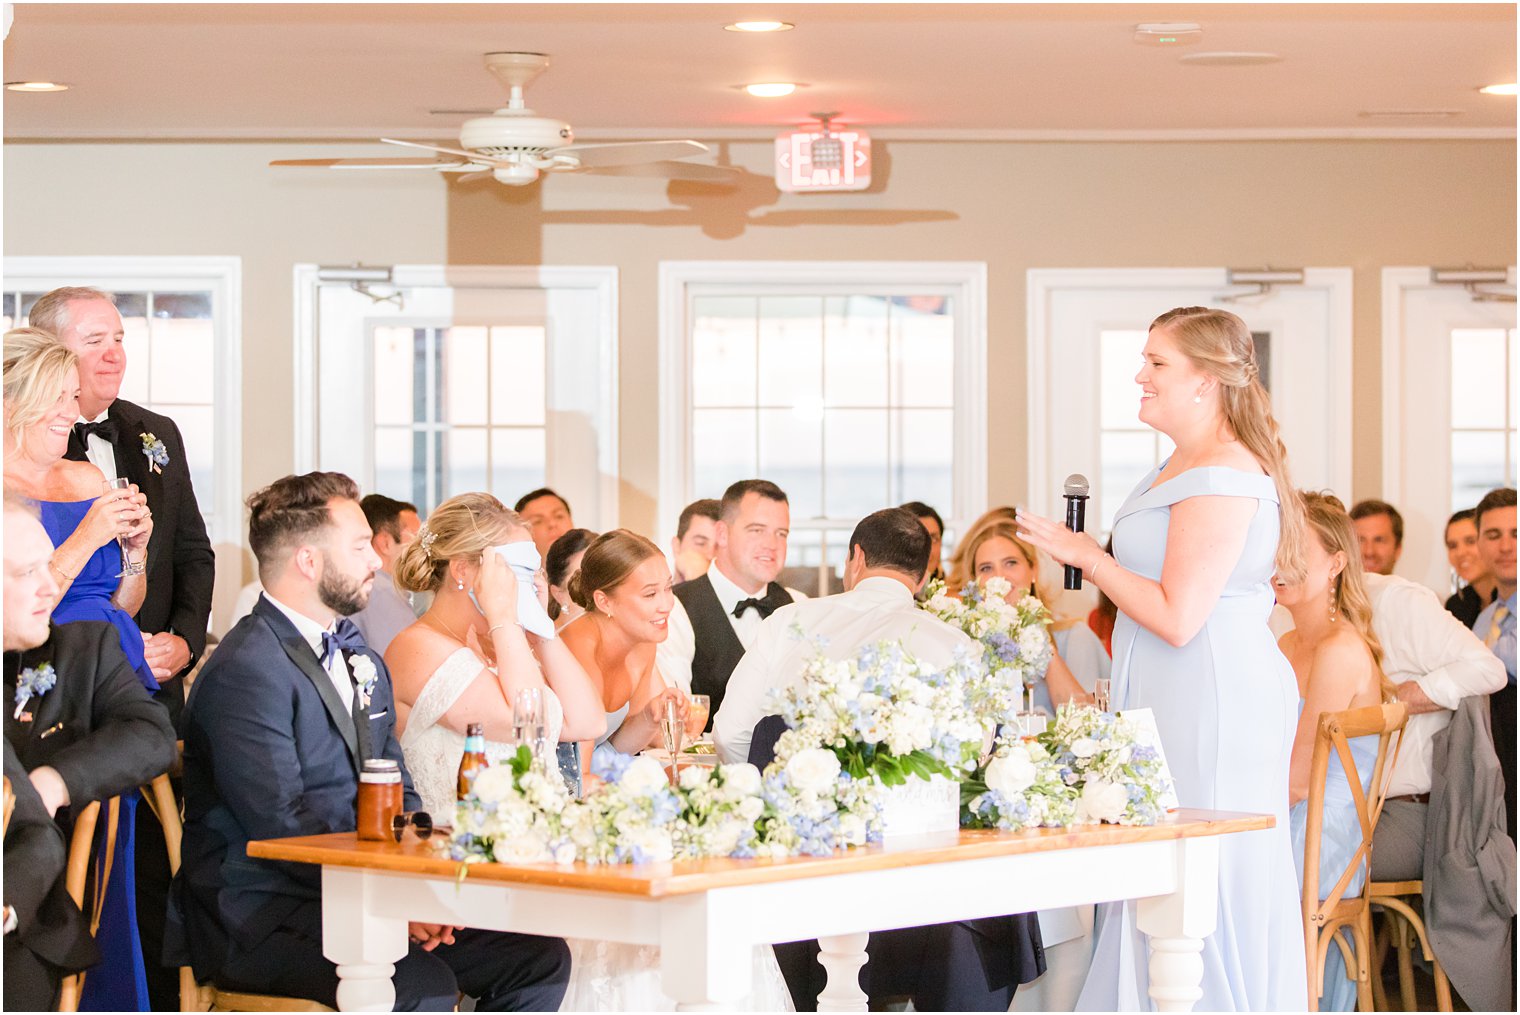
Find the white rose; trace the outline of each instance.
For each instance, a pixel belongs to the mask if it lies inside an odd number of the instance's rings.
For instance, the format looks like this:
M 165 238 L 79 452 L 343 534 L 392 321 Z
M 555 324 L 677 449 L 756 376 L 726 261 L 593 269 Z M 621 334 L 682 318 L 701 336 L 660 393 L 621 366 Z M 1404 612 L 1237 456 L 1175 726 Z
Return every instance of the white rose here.
M 673 858 L 674 848 L 670 834 L 663 829 L 643 828 L 628 833 L 624 840 L 625 845 L 642 850 L 644 861 L 655 862 L 669 861 Z
M 510 767 L 502 766 L 481 770 L 475 776 L 472 785 L 472 790 L 478 798 L 484 801 L 496 801 L 515 794 L 514 778 Z
M 989 789 L 996 791 L 1009 798 L 1020 794 L 1035 782 L 1037 770 L 1024 750 L 1016 748 L 1005 755 L 994 758 L 987 767 L 984 780 Z
M 988 598 L 996 597 L 1001 598 L 1011 590 L 1011 584 L 1007 579 L 1000 577 L 993 577 L 986 580 L 983 586 L 984 591 Z
M 838 836 L 841 844 L 852 846 L 863 846 L 866 841 L 867 829 L 865 821 L 859 816 L 854 814 L 844 814 L 840 816 Z
M 695 790 L 707 783 L 708 777 L 706 769 L 699 765 L 690 765 L 680 771 L 679 782 L 682 789 L 689 791 Z
M 634 759 L 629 765 L 619 781 L 619 786 L 632 795 L 641 796 L 651 796 L 661 788 L 669 785 L 664 769 L 653 758 L 641 756 Z
M 1073 741 L 1070 746 L 1072 753 L 1078 758 L 1086 759 L 1095 755 L 1098 750 L 1098 743 L 1090 738 L 1082 737 Z
M 560 844 L 554 851 L 553 858 L 553 862 L 558 865 L 570 865 L 575 862 L 577 850 L 575 844 L 567 841 Z
M 494 851 L 496 861 L 508 864 L 524 864 L 546 862 L 551 859 L 547 846 L 541 836 L 531 833 L 525 833 L 495 842 Z
M 750 796 L 738 803 L 737 812 L 743 819 L 751 824 L 759 818 L 764 810 L 764 802 L 757 796 Z
M 747 763 L 725 764 L 721 768 L 726 787 L 731 793 L 746 797 L 756 796 L 761 792 L 762 784 L 760 772 L 754 765 Z
M 840 768 L 839 759 L 831 752 L 817 747 L 798 751 L 787 763 L 786 772 L 793 787 L 804 792 L 823 792 L 836 784 Z
M 727 856 L 735 850 L 745 829 L 745 824 L 729 820 L 711 831 L 709 843 L 713 854 L 719 856 Z
M 1098 779 L 1089 779 L 1084 786 L 1077 808 L 1079 821 L 1098 821 L 1117 822 L 1123 814 L 1128 804 L 1128 793 L 1122 785 Z

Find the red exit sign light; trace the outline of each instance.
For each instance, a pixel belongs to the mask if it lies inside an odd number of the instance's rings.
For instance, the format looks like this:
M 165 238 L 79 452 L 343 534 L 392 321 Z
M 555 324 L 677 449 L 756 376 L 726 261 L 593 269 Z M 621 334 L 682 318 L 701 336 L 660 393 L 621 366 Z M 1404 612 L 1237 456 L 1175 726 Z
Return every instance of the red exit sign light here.
M 775 178 L 777 187 L 784 192 L 860 191 L 870 186 L 870 140 L 868 134 L 858 130 L 837 130 L 826 134 L 820 131 L 801 130 L 781 135 L 775 141 Z

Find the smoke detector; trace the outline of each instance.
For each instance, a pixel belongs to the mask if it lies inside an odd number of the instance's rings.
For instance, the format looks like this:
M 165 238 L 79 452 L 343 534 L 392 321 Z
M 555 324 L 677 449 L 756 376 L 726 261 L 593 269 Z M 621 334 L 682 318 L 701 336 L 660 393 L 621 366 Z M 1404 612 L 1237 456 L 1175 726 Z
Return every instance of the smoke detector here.
M 1137 44 L 1149 46 L 1164 47 L 1192 44 L 1200 40 L 1202 36 L 1202 28 L 1200 24 L 1189 22 L 1138 23 L 1134 29 L 1134 40 Z

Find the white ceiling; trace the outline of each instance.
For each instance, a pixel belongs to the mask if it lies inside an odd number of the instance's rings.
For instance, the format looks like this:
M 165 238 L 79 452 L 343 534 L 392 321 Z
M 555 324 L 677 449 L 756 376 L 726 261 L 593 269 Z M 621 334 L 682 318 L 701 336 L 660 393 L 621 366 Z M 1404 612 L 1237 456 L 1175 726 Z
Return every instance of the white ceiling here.
M 4 51 L 5 80 L 57 79 L 74 87 L 64 94 L 3 94 L 6 139 L 450 138 L 463 115 L 434 115 L 430 110 L 490 109 L 503 103 L 501 89 L 480 63 L 485 50 L 529 50 L 550 53 L 553 66 L 527 92 L 530 107 L 570 121 L 581 139 L 652 136 L 761 137 L 827 109 L 886 138 L 1277 137 L 1372 136 L 1515 137 L 1516 99 L 1479 95 L 1478 86 L 1516 79 L 1515 4 L 777 4 L 750 0 L 732 4 L 17 4 Z M 1184 48 L 1141 47 L 1130 38 L 1138 21 L 1200 21 L 1203 41 Z M 1278 52 L 1281 63 L 1240 67 L 1186 66 L 1182 54 L 1218 50 Z M 806 81 L 810 87 L 779 101 L 754 99 L 731 87 L 744 81 Z M 796 22 L 796 30 L 762 37 L 721 31 L 728 21 L 762 17 Z M 1459 115 L 1368 118 L 1367 110 L 1444 110 Z

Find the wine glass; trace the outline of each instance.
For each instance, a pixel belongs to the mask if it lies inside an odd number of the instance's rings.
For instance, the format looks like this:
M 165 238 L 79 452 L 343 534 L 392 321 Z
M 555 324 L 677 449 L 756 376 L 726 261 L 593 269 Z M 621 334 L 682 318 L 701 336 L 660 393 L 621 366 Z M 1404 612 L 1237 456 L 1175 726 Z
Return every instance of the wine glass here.
M 711 708 L 711 697 L 706 694 L 692 694 L 689 699 L 686 727 L 687 735 L 695 740 L 701 740 L 704 735 Z
M 1095 705 L 1099 711 L 1106 712 L 1110 711 L 1111 678 L 1097 678 L 1094 691 Z
M 122 560 L 122 569 L 115 577 L 119 578 L 143 574 L 146 568 L 145 561 L 133 563 L 130 559 L 126 537 L 118 535 L 116 541 L 120 549 Z M 124 476 L 105 480 L 104 485 L 106 492 L 129 489 L 132 481 Z
M 541 689 L 536 687 L 520 688 L 516 693 L 514 703 L 514 732 L 517 745 L 528 745 L 535 765 L 543 764 L 547 750 L 545 714 Z

